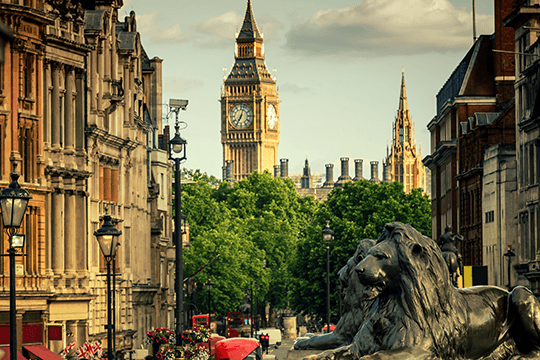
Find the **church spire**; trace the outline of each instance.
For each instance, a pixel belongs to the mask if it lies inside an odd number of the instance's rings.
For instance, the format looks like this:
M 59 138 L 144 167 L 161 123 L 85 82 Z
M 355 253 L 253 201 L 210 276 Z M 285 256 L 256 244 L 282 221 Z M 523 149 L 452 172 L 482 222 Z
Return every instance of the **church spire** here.
M 399 110 L 397 111 L 406 111 L 408 110 L 407 105 L 407 98 L 406 94 L 405 81 L 404 68 L 402 68 L 402 81 L 401 88 L 399 106 Z
M 253 13 L 252 9 L 251 0 L 248 0 L 247 5 L 246 13 L 244 19 L 242 27 L 237 37 L 238 40 L 253 40 L 255 39 L 262 40 L 262 37 L 257 27 L 255 19 Z

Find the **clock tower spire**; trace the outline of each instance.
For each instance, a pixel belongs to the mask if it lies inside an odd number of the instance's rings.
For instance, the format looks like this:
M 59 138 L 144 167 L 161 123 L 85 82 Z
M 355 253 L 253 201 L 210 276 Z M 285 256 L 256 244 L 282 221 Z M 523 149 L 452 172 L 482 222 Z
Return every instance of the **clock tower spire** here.
M 251 0 L 248 0 L 245 16 L 241 28 L 236 37 L 235 54 L 235 60 L 232 69 L 224 81 L 221 96 L 221 137 L 223 149 L 223 165 L 229 167 L 230 178 L 237 180 L 248 177 L 254 171 L 262 172 L 268 170 L 272 175 L 274 166 L 278 164 L 279 124 L 279 94 L 276 88 L 276 80 L 271 75 L 266 65 L 263 42 L 263 36 L 258 29 L 253 12 Z

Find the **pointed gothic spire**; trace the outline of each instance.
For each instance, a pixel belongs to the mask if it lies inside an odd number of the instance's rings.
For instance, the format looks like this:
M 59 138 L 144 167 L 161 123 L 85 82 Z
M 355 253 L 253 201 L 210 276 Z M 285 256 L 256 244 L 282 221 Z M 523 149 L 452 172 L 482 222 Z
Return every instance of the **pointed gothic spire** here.
M 262 40 L 262 37 L 257 27 L 255 19 L 253 13 L 251 4 L 251 0 L 247 0 L 247 8 L 242 27 L 238 35 L 237 39 L 247 40 L 250 39 L 258 39 Z
M 402 68 L 402 80 L 400 96 L 399 109 L 398 111 L 404 111 L 408 110 L 407 105 L 407 100 L 405 84 L 404 68 Z

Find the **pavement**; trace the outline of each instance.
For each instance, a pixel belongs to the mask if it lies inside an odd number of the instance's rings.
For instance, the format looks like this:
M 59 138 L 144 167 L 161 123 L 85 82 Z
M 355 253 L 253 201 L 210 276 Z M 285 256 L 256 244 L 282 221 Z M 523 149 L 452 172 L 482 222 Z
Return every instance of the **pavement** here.
M 288 350 L 289 350 L 293 347 L 295 340 L 296 339 L 283 339 L 281 345 L 277 346 L 277 349 L 274 345 L 269 348 L 268 354 L 270 355 L 274 355 L 275 356 L 275 360 L 286 360 L 287 358 Z

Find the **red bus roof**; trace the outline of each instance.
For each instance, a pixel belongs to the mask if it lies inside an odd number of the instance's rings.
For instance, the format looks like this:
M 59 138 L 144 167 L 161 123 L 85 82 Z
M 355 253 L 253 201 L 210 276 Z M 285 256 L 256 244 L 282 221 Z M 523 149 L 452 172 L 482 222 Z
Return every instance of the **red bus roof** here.
M 257 349 L 260 345 L 259 341 L 255 339 L 245 338 L 232 338 L 219 341 L 216 345 L 215 360 L 225 359 L 236 360 L 241 360 L 248 356 L 253 350 Z

